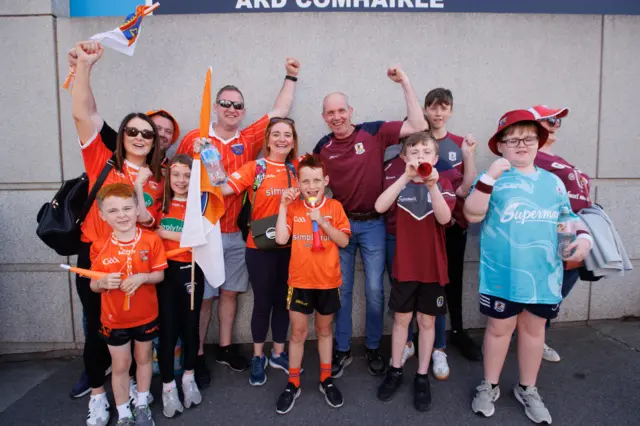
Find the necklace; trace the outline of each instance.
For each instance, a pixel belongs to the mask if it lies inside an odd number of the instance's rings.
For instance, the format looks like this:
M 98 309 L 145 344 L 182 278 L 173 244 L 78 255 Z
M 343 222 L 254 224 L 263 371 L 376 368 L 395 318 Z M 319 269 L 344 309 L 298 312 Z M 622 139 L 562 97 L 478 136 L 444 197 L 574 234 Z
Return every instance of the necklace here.
M 112 233 L 111 242 L 118 247 L 118 255 L 123 255 L 127 256 L 125 264 L 122 267 L 119 272 L 125 274 L 124 279 L 125 279 L 133 275 L 133 256 L 136 251 L 136 245 L 139 241 L 141 237 L 142 232 L 141 228 L 137 228 L 135 237 L 131 242 L 123 243 Z M 125 300 L 123 308 L 127 312 L 130 308 L 130 300 L 134 293 L 134 292 L 125 294 Z M 123 269 L 127 269 L 124 272 Z

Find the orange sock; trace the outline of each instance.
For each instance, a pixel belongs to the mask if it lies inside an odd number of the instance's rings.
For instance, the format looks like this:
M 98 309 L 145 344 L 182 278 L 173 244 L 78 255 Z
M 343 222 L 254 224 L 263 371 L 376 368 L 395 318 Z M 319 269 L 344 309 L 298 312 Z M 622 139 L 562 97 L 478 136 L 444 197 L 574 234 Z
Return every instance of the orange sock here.
M 320 366 L 320 382 L 324 382 L 324 380 L 331 377 L 331 364 L 325 364 L 321 363 Z
M 301 368 L 290 368 L 289 371 L 289 382 L 294 384 L 295 386 L 299 388 L 300 386 L 300 374 Z

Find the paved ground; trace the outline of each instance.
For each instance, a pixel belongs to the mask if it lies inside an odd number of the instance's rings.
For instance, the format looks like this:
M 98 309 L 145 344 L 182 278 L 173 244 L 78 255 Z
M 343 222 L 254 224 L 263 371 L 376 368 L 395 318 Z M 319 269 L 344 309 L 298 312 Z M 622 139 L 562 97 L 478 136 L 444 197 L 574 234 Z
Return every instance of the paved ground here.
M 248 372 L 234 373 L 212 362 L 214 381 L 211 387 L 205 391 L 203 404 L 171 420 L 162 417 L 160 403 L 154 404 L 153 411 L 158 425 L 327 425 L 421 425 L 434 421 L 441 425 L 531 425 L 510 390 L 517 381 L 517 366 L 514 351 L 508 357 L 501 382 L 502 396 L 498 402 L 495 416 L 491 419 L 478 418 L 470 411 L 470 400 L 482 373 L 481 363 L 468 363 L 452 349 L 449 357 L 452 373 L 447 382 L 432 382 L 433 405 L 430 412 L 420 414 L 412 408 L 410 379 L 406 383 L 392 402 L 384 404 L 375 399 L 375 390 L 381 379 L 368 375 L 362 352 L 337 383 L 345 396 L 345 405 L 337 410 L 328 407 L 317 388 L 318 361 L 314 343 L 307 346 L 306 372 L 302 376 L 302 394 L 292 412 L 285 416 L 275 414 L 275 401 L 288 380 L 283 372 L 268 370 L 268 383 L 259 389 L 248 385 Z M 538 385 L 556 425 L 640 425 L 640 321 L 609 321 L 583 326 L 553 328 L 549 333 L 548 342 L 559 351 L 564 360 L 557 364 L 544 363 Z M 87 399 L 71 400 L 67 395 L 81 368 L 81 359 L 0 363 L 0 425 L 83 425 L 86 413 Z M 411 378 L 416 366 L 416 358 L 409 360 L 405 373 Z M 155 377 L 151 391 L 158 397 L 161 389 L 159 380 Z M 481 331 L 474 335 L 480 341 Z M 111 424 L 115 424 L 115 409 Z

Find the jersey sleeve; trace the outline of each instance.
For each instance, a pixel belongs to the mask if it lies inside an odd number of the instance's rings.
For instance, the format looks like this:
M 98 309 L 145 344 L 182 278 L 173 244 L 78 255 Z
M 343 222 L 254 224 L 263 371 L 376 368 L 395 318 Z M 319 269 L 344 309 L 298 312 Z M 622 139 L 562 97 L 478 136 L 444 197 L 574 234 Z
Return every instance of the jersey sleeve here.
M 196 129 L 191 131 L 184 136 L 178 147 L 176 151 L 176 155 L 179 154 L 185 154 L 193 157 L 195 153 L 193 147 L 194 141 L 199 135 L 199 130 Z
M 150 250 L 150 255 L 149 264 L 152 271 L 157 271 L 166 269 L 168 266 L 164 247 L 162 241 L 158 235 L 151 233 L 149 236 L 151 245 Z
M 86 173 L 89 177 L 90 181 L 95 182 L 109 159 L 113 156 L 113 152 L 108 149 L 104 144 L 100 134 L 96 133 L 92 138 L 85 142 L 80 141 L 82 151 L 82 155 Z
M 256 161 L 250 161 L 242 166 L 237 170 L 230 175 L 228 181 L 230 187 L 234 190 L 236 194 L 240 194 L 249 188 L 253 186 L 256 174 Z
M 103 126 L 99 133 L 106 148 L 112 152 L 115 152 L 117 147 L 117 132 L 105 121 L 103 121 Z
M 244 139 L 249 146 L 247 147 L 250 151 L 250 159 L 255 160 L 262 149 L 263 145 L 265 131 L 270 121 L 269 117 L 265 114 L 264 116 L 240 132 Z
M 350 223 L 347 216 L 341 203 L 336 200 L 331 200 L 335 202 L 332 205 L 332 215 L 334 218 L 334 227 L 339 230 L 346 233 L 346 234 L 351 235 Z
M 287 225 L 286 225 L 290 233 L 293 234 L 293 219 L 295 212 L 294 213 L 295 207 L 294 208 L 295 202 L 291 204 L 290 204 L 287 209 L 286 221 Z
M 378 135 L 379 140 L 384 148 L 394 145 L 399 143 L 399 139 L 400 131 L 402 127 L 403 123 L 402 121 L 393 121 L 389 122 L 385 122 L 381 125 L 377 137 Z
M 100 260 L 100 254 L 103 250 L 105 245 L 104 241 L 100 240 L 95 242 L 91 245 L 90 252 L 91 270 L 101 272 L 108 272 L 107 268 L 104 266 Z
M 456 203 L 456 197 L 455 192 L 451 183 L 448 179 L 444 178 L 439 180 L 441 188 L 441 192 L 450 210 L 453 211 L 455 207 Z
M 440 173 L 441 178 L 445 179 L 449 181 L 454 191 L 458 189 L 461 185 L 463 181 L 463 175 L 460 171 L 455 168 L 446 170 Z

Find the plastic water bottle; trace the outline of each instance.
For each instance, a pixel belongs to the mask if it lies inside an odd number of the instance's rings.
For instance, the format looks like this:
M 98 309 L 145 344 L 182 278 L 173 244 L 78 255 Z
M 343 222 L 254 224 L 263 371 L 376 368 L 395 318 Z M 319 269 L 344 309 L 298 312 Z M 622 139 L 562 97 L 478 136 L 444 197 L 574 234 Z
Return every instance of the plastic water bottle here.
M 206 143 L 201 150 L 200 155 L 201 160 L 207 171 L 210 181 L 213 186 L 218 186 L 226 182 L 227 179 L 225 171 L 221 161 L 221 155 L 214 145 L 210 143 Z
M 576 235 L 573 230 L 570 222 L 560 222 L 557 227 L 558 231 L 558 254 L 560 258 L 564 260 L 572 254 L 567 252 L 567 249 L 572 242 L 576 240 Z

